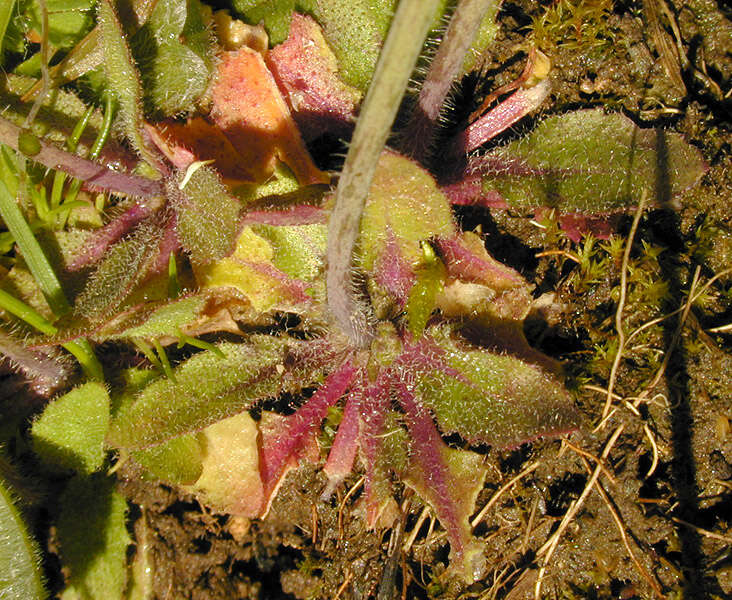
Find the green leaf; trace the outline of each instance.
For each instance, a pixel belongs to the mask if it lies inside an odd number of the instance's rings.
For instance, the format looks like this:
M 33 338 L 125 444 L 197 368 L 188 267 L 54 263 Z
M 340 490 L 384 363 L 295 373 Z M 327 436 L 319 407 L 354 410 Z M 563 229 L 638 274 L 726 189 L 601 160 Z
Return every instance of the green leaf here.
M 429 244 L 425 243 L 423 247 L 424 251 L 424 263 L 415 270 L 416 280 L 414 285 L 410 291 L 406 306 L 409 330 L 416 338 L 421 336 L 429 318 L 436 306 L 437 295 L 443 290 L 446 274 L 445 268 Z
M 323 28 L 326 37 L 339 63 L 341 76 L 345 82 L 365 92 L 371 80 L 381 48 L 397 5 L 396 0 L 331 0 L 326 2 L 320 1 L 314 15 Z
M 644 190 L 653 198 L 663 203 L 696 183 L 706 170 L 706 166 L 698 150 L 688 144 L 681 135 L 660 129 L 641 129 L 621 113 L 605 114 L 601 108 L 577 111 L 548 118 L 526 137 L 488 153 L 485 158 L 494 168 L 484 176 L 483 191 L 496 190 L 510 206 L 528 209 L 544 206 L 556 207 L 563 211 L 596 212 L 617 210 L 637 204 Z
M 57 468 L 74 470 L 82 474 L 89 474 L 101 468 L 105 456 L 104 441 L 109 426 L 110 400 L 106 389 L 101 383 L 89 382 L 51 402 L 37 420 L 32 424 L 31 434 L 33 449 L 45 463 Z
M 289 33 L 290 19 L 295 6 L 295 0 L 232 0 L 234 10 L 242 15 L 248 22 L 256 25 L 262 22 L 269 35 L 271 45 L 275 45 L 284 41 Z
M 48 16 L 48 33 L 49 41 L 55 48 L 68 49 L 75 45 L 93 27 L 93 8 L 96 0 L 46 0 L 46 5 Z M 31 9 L 24 14 L 29 18 L 29 24 L 36 31 L 40 33 L 42 29 L 40 2 L 34 1 Z
M 252 335 L 245 344 L 220 343 L 217 347 L 226 355 L 223 359 L 212 351 L 205 351 L 195 355 L 175 369 L 175 380 L 164 378 L 155 380 L 142 391 L 132 405 L 122 407 L 111 425 L 108 442 L 115 447 L 137 450 L 160 444 L 173 438 L 202 429 L 216 422 L 246 410 L 259 400 L 276 397 L 284 392 L 294 392 L 317 381 L 320 376 L 318 369 L 304 370 L 286 374 L 284 365 L 289 363 L 288 357 L 295 348 L 296 342 L 270 336 Z
M 189 111 L 193 108 L 193 104 L 206 90 L 213 66 L 210 33 L 201 19 L 201 4 L 194 0 L 161 0 L 156 3 L 148 20 L 136 33 L 130 41 L 132 51 L 140 68 L 147 109 L 169 116 Z
M 503 447 L 514 447 L 542 436 L 564 433 L 576 429 L 580 422 L 578 413 L 566 389 L 554 375 L 508 354 L 500 354 L 459 343 L 450 338 L 447 327 L 430 329 L 440 347 L 447 352 L 446 364 L 455 371 L 450 374 L 439 368 L 419 378 L 418 385 L 422 401 L 433 411 L 442 433 L 458 433 L 470 443 L 485 443 Z
M 177 184 L 172 182 L 169 186 L 171 192 L 170 196 L 175 199 L 173 204 L 177 217 L 177 233 L 182 246 L 190 253 L 192 262 L 198 265 L 210 263 L 223 258 L 233 251 L 238 230 L 238 216 L 240 208 L 240 202 L 228 193 L 215 170 L 199 163 L 195 163 L 188 168 L 187 173 L 178 173 Z
M 326 244 L 327 227 L 318 223 L 309 225 L 289 226 L 272 226 L 266 225 L 254 226 L 253 230 L 270 242 L 274 251 L 272 262 L 276 267 L 292 277 L 306 281 L 312 281 L 322 270 Z
M 88 280 L 84 289 L 77 298 L 75 308 L 76 313 L 92 320 L 111 314 L 123 301 L 134 287 L 146 274 L 157 254 L 156 250 L 160 237 L 160 230 L 154 223 L 148 222 L 139 226 L 131 236 L 117 243 L 108 250 L 103 260 L 94 273 Z
M 126 564 L 127 549 L 131 541 L 126 526 L 127 503 L 125 498 L 115 492 L 113 480 L 101 475 L 94 475 L 90 477 L 76 477 L 70 481 L 60 500 L 61 510 L 58 522 L 58 536 L 64 565 L 68 570 L 67 588 L 61 596 L 62 600 L 95 600 L 102 598 L 113 600 L 121 599 L 125 588 L 127 575 Z
M 204 306 L 205 300 L 202 296 L 189 296 L 160 305 L 151 303 L 139 307 L 128 314 L 120 315 L 120 317 L 105 325 L 94 334 L 101 341 L 108 339 L 128 339 L 139 338 L 150 340 L 166 336 L 177 337 L 179 331 L 196 320 Z
M 174 484 L 191 484 L 198 480 L 202 472 L 202 448 L 195 435 L 183 435 L 158 446 L 147 449 L 137 451 L 132 454 L 135 460 L 154 476 Z
M 3 48 L 7 29 L 15 8 L 15 0 L 9 0 L 0 5 L 0 65 L 3 65 Z
M 423 254 L 421 243 L 435 236 L 452 236 L 456 231 L 449 203 L 437 186 L 434 179 L 428 172 L 413 161 L 388 150 L 381 155 L 361 221 L 361 229 L 357 249 L 360 267 L 366 271 L 371 271 L 380 255 L 390 234 L 394 236 L 402 258 L 412 267 L 422 262 Z
M 47 596 L 42 580 L 40 565 L 40 553 L 36 543 L 29 534 L 18 509 L 11 491 L 2 477 L 0 477 L 0 597 L 4 600 L 41 600 Z
M 156 167 L 159 163 L 158 158 L 151 152 L 142 136 L 144 117 L 142 110 L 142 87 L 135 63 L 126 40 L 125 32 L 116 13 L 112 0 L 99 0 L 97 12 L 101 36 L 100 43 L 104 49 L 104 69 L 110 89 L 117 99 L 125 134 L 134 148 L 146 162 Z

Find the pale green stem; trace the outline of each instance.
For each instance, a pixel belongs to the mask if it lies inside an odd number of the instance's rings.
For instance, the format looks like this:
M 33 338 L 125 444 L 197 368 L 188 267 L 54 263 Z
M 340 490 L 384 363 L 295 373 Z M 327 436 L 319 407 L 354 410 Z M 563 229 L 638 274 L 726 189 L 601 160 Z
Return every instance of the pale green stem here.
M 353 251 L 359 234 L 361 217 L 380 155 L 383 149 L 407 85 L 439 5 L 439 0 L 401 0 L 393 19 L 353 135 L 336 191 L 336 203 L 329 222 L 327 256 L 328 260 L 327 283 L 328 305 L 333 318 L 354 345 L 360 347 L 367 345 L 373 334 L 365 309 L 356 299 L 351 274 Z

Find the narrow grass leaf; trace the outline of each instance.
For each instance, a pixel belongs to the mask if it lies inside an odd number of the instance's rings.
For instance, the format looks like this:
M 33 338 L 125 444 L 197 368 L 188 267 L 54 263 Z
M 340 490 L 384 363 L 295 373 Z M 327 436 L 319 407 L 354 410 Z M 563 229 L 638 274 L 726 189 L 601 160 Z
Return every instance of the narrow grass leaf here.
M 70 308 L 55 272 L 30 228 L 15 200 L 4 183 L 0 180 L 0 213 L 8 229 L 12 234 L 29 269 L 53 311 L 57 315 L 63 315 L 69 312 Z

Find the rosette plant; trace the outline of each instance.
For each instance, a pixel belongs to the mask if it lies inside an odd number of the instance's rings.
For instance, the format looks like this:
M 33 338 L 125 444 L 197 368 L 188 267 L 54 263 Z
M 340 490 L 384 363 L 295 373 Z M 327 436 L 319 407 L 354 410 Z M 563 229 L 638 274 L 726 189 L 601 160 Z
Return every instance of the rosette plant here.
M 431 30 L 438 28 L 447 8 L 439 0 L 386 2 L 234 2 L 250 26 L 192 0 L 121 3 L 98 0 L 94 21 L 78 29 L 76 45 L 37 81 L 8 75 L 2 95 L 10 110 L 0 120 L 0 139 L 4 144 L 3 219 L 22 256 L 10 274 L 16 292 L 2 307 L 42 332 L 22 340 L 7 330 L 1 348 L 40 395 L 62 390 L 30 428 L 31 446 L 48 468 L 75 473 L 64 497 L 59 529 L 69 588 L 83 598 L 97 585 L 125 587 L 124 504 L 99 472 L 109 461 L 136 463 L 150 475 L 194 493 L 214 510 L 245 517 L 265 517 L 283 479 L 305 459 L 324 465 L 324 502 L 353 470 L 364 471 L 367 526 L 388 528 L 398 516 L 395 482 L 403 482 L 431 507 L 448 536 L 452 568 L 467 583 L 481 576 L 486 558 L 468 523 L 485 476 L 479 446 L 510 447 L 576 429 L 581 422 L 555 361 L 528 346 L 521 327 L 532 303 L 531 288 L 519 273 L 490 257 L 479 234 L 460 230 L 449 203 L 537 207 L 547 203 L 544 184 L 551 178 L 555 192 L 548 202 L 566 213 L 607 213 L 633 202 L 636 191 L 651 181 L 658 133 L 640 131 L 622 117 L 587 111 L 548 120 L 529 138 L 479 156 L 468 155 L 535 108 L 549 94 L 549 80 L 535 55 L 516 90 L 498 106 L 446 135 L 440 126 L 451 85 L 475 65 L 477 53 L 490 43 L 499 2 L 463 0 L 457 4 L 415 96 L 403 98 Z M 115 532 L 102 566 L 83 569 L 84 551 L 72 526 L 75 505 L 103 480 L 113 505 L 104 526 Z M 703 171 L 699 156 L 678 137 L 665 136 L 672 192 L 690 186 Z M 106 102 L 103 116 L 57 86 L 83 75 Z M 326 172 L 339 158 L 321 150 L 315 163 L 306 145 L 324 138 L 349 140 L 345 161 L 337 174 Z M 590 176 L 604 182 L 592 202 L 577 192 Z M 78 357 L 88 381 L 55 353 L 60 345 Z M 320 445 L 325 418 L 339 423 L 328 450 Z M 42 33 L 53 33 L 44 2 L 38 3 Z M 35 202 L 16 214 L 25 185 Z M 71 133 L 59 114 L 84 123 Z M 598 147 L 612 155 L 610 162 L 586 150 Z M 117 141 L 93 143 L 105 139 L 113 122 Z M 53 169 L 52 177 L 31 164 Z

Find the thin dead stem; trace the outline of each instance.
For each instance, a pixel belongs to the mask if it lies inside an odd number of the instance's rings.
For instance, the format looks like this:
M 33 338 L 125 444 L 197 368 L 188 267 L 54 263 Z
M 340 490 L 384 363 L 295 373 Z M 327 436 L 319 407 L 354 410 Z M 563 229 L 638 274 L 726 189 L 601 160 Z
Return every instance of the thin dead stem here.
M 732 545 L 732 536 L 728 536 L 720 534 L 704 529 L 686 521 L 675 517 L 671 517 L 672 521 L 680 524 L 692 529 L 701 535 L 714 539 L 725 542 Z
M 428 516 L 430 512 L 430 507 L 426 505 L 422 510 L 415 525 L 410 533 L 409 537 L 405 543 L 403 548 L 403 552 L 406 553 L 410 550 L 424 522 Z
M 586 458 L 591 460 L 601 468 L 604 475 L 610 480 L 613 485 L 617 485 L 615 479 L 608 469 L 604 465 L 600 459 L 600 458 L 589 452 L 571 443 L 567 440 L 562 440 L 562 443 L 567 446 L 576 453 Z
M 490 509 L 497 501 L 503 493 L 511 487 L 518 481 L 528 474 L 536 469 L 541 464 L 540 461 L 536 461 L 530 465 L 496 491 L 487 503 L 473 519 L 470 524 L 473 529 L 481 522 Z
M 340 596 L 345 590 L 353 578 L 353 573 L 349 570 L 346 574 L 346 576 L 344 580 L 337 590 L 333 600 L 339 600 Z
M 612 395 L 618 369 L 621 362 L 626 341 L 623 326 L 623 313 L 625 306 L 627 291 L 628 267 L 633 243 L 645 205 L 647 197 L 647 193 L 645 189 L 642 195 L 632 223 L 622 260 L 621 269 L 620 296 L 615 317 L 615 325 L 618 336 L 618 348 L 611 369 L 609 379 L 607 396 L 602 415 L 603 419 L 608 415 L 612 402 Z
M 563 534 L 568 526 L 584 503 L 592 488 L 602 472 L 602 468 L 599 461 L 598 464 L 593 471 L 591 476 L 579 498 L 571 504 L 569 509 L 565 514 L 557 529 L 554 533 L 537 552 L 537 558 L 545 556 L 537 578 L 534 591 L 535 600 L 540 600 L 542 583 L 543 579 L 552 556 Z M 601 457 L 601 461 L 605 461 L 618 438 L 624 429 L 624 425 L 620 425 L 615 430 L 606 444 Z
M 651 445 L 653 452 L 653 456 L 652 463 L 648 471 L 642 479 L 646 479 L 650 477 L 655 471 L 657 467 L 659 454 L 657 444 L 654 436 L 647 424 L 644 424 L 644 431 Z

